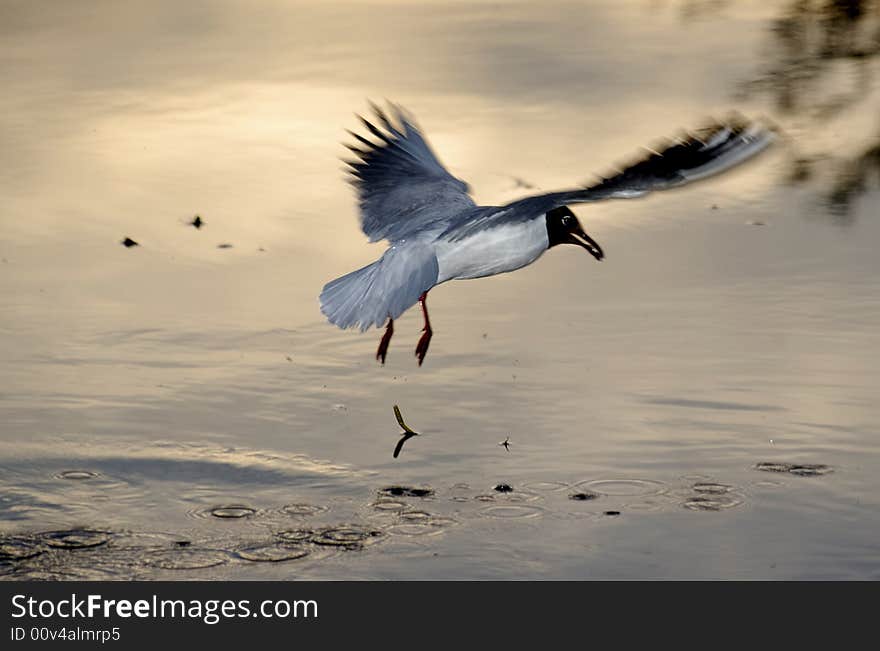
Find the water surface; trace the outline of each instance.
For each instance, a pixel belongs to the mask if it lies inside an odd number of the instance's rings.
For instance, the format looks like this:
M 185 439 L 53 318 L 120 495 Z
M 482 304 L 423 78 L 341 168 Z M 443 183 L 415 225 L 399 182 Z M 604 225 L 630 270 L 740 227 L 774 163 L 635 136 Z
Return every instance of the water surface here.
M 3 105 L 0 112 L 0 569 L 2 578 L 435 579 L 458 578 L 673 578 L 880 579 L 877 431 L 880 427 L 880 300 L 877 289 L 880 5 L 876 2 L 679 2 L 507 3 L 287 2 L 264 8 L 233 1 L 188 3 L 5 3 L 0 11 Z M 643 200 L 580 207 L 577 214 L 608 256 L 600 265 L 579 249 L 556 250 L 516 274 L 442 285 L 429 294 L 435 336 L 422 369 L 412 356 L 422 323 L 417 309 L 400 319 L 384 368 L 373 359 L 381 332 L 345 333 L 323 322 L 316 298 L 324 282 L 379 257 L 383 247 L 366 243 L 339 159 L 354 114 L 386 96 L 414 112 L 441 158 L 487 204 L 581 183 L 638 154 L 638 148 L 732 110 L 770 118 L 784 133 L 774 150 L 724 178 Z M 417 432 L 396 461 L 394 403 Z

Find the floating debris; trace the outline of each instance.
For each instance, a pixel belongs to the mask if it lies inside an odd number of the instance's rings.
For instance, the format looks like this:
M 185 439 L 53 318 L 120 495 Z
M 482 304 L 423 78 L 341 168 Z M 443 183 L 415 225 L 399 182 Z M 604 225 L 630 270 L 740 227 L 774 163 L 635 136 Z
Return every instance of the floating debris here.
M 138 242 L 128 237 L 125 237 L 121 242 L 121 244 L 125 246 L 126 248 L 130 248 L 135 246 L 139 246 Z
M 419 497 L 421 498 L 433 496 L 435 491 L 430 488 L 422 488 L 394 485 L 382 489 L 379 491 L 380 495 L 399 497 Z
M 605 511 L 603 515 L 611 517 L 616 517 L 620 515 L 621 513 L 620 511 L 612 510 L 608 510 L 610 511 Z
M 229 243 L 222 243 L 217 245 L 218 250 L 219 249 L 228 249 L 233 248 L 233 244 Z
M 746 225 L 755 226 L 765 226 L 766 224 L 765 222 L 758 220 L 751 220 L 747 222 L 746 221 Z
M 830 466 L 823 464 L 795 464 L 784 462 L 761 462 L 755 465 L 755 469 L 762 471 L 792 474 L 798 476 L 821 476 L 832 472 L 833 470 Z
M 569 499 L 576 501 L 587 501 L 596 499 L 600 496 L 598 494 L 591 492 L 577 492 L 569 495 Z
M 420 434 L 409 428 L 404 421 L 398 405 L 394 405 L 393 409 L 397 422 L 404 431 L 393 452 L 393 458 L 397 458 L 402 450 L 404 443 L 410 438 L 411 438 Z

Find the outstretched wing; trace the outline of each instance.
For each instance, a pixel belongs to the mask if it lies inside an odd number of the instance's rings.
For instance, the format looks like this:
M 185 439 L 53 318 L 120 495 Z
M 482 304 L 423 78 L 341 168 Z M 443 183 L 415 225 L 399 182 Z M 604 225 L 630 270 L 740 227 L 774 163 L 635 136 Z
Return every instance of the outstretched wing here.
M 716 123 L 662 144 L 659 150 L 649 150 L 647 155 L 595 184 L 584 188 L 528 197 L 485 213 L 467 223 L 452 224 L 445 233 L 453 239 L 462 239 L 480 230 L 497 224 L 523 222 L 563 205 L 593 202 L 611 199 L 626 199 L 640 197 L 650 192 L 669 189 L 721 173 L 754 156 L 771 144 L 776 136 L 766 126 L 735 116 L 726 121 Z
M 376 142 L 355 133 L 349 132 L 357 141 L 358 145 L 347 145 L 360 159 L 346 162 L 351 167 L 352 183 L 358 191 L 362 231 L 373 241 L 384 239 L 399 240 L 416 233 L 427 225 L 450 218 L 463 210 L 474 206 L 467 184 L 451 175 L 433 153 L 421 132 L 400 108 L 392 105 L 397 126 L 379 107 L 373 107 L 382 129 L 361 117 L 364 126 Z

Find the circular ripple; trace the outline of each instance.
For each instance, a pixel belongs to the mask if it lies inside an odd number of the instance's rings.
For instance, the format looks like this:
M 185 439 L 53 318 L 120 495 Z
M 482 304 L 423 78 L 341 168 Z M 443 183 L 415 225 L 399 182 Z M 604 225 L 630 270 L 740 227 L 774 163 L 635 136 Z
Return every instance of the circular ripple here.
M 243 505 L 226 505 L 209 508 L 206 512 L 209 516 L 222 519 L 238 519 L 252 517 L 257 513 L 257 510 L 251 507 Z
M 324 506 L 303 503 L 285 505 L 281 510 L 285 513 L 294 516 L 310 516 L 325 512 L 329 509 Z
M 113 534 L 109 532 L 81 529 L 66 530 L 46 532 L 39 534 L 47 546 L 55 548 L 72 550 L 90 548 L 100 546 L 105 544 L 112 539 Z
M 560 491 L 569 488 L 568 484 L 562 482 L 546 481 L 537 481 L 525 484 L 525 488 L 543 492 L 551 492 Z
M 372 505 L 374 509 L 381 511 L 392 512 L 397 512 L 407 508 L 407 504 L 398 501 L 390 500 L 379 500 Z
M 481 513 L 489 517 L 507 519 L 520 519 L 537 517 L 541 515 L 541 510 L 535 507 L 522 505 L 495 505 L 482 509 Z
M 282 541 L 286 543 L 302 543 L 310 541 L 315 534 L 314 530 L 308 529 L 296 529 L 294 530 L 288 530 L 277 532 L 275 535 Z
M 407 522 L 417 523 L 429 521 L 432 519 L 432 515 L 424 511 L 417 511 L 408 511 L 400 514 L 399 518 Z
M 380 489 L 379 494 L 386 496 L 399 497 L 403 496 L 408 497 L 426 497 L 433 496 L 435 492 L 434 489 L 415 487 L 394 485 Z
M 184 548 L 179 549 L 159 550 L 144 553 L 141 558 L 141 562 L 146 566 L 170 570 L 180 570 L 203 569 L 227 563 L 229 559 L 227 553 L 221 550 Z
M 710 496 L 703 495 L 691 497 L 683 503 L 684 508 L 697 511 L 719 511 L 737 506 L 743 501 L 731 495 L 720 495 L 714 494 Z
M 733 490 L 732 486 L 717 483 L 707 482 L 701 482 L 693 484 L 693 490 L 699 493 L 704 493 L 716 495 L 728 493 Z
M 328 528 L 318 531 L 311 538 L 311 542 L 318 545 L 330 546 L 345 549 L 359 549 L 374 542 L 385 534 L 381 531 L 362 527 L 355 525 Z
M 580 482 L 574 486 L 581 487 L 587 487 L 598 494 L 612 496 L 641 496 L 659 494 L 665 490 L 665 486 L 659 482 L 649 480 L 631 479 L 609 479 L 607 480 L 596 480 Z
M 429 523 L 402 523 L 393 525 L 388 528 L 389 533 L 396 535 L 413 536 L 427 536 L 442 534 L 442 528 L 436 527 Z
M 53 476 L 58 479 L 75 480 L 79 481 L 93 479 L 99 477 L 99 473 L 87 470 L 65 470 Z
M 256 562 L 280 562 L 300 559 L 306 557 L 310 554 L 309 550 L 304 548 L 280 543 L 263 543 L 242 548 L 236 551 L 237 556 L 245 560 Z
M 481 495 L 476 495 L 473 499 L 477 501 L 488 502 L 495 502 L 495 496 L 490 494 L 483 494 Z
M 11 536 L 0 538 L 0 562 L 9 561 L 19 561 L 28 559 L 37 556 L 46 550 L 39 541 L 20 536 Z

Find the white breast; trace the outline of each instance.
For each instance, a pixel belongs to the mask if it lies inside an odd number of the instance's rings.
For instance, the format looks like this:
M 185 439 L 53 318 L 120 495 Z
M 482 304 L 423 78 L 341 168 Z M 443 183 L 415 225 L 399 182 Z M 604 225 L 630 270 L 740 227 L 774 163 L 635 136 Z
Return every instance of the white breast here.
M 549 242 L 545 221 L 543 217 L 528 222 L 501 226 L 479 232 L 468 238 L 455 242 L 437 241 L 435 250 L 439 265 L 438 284 L 452 279 L 466 279 L 483 277 L 516 270 L 533 262 L 548 248 Z

